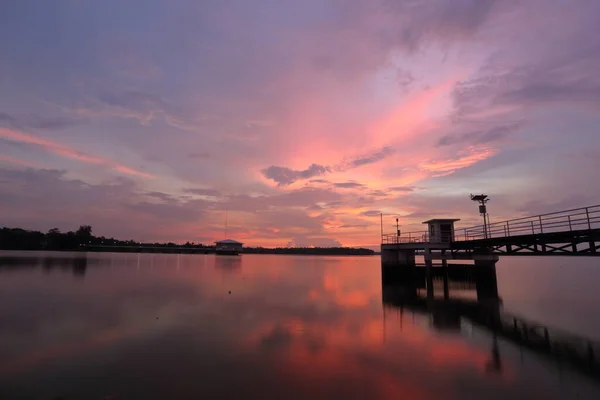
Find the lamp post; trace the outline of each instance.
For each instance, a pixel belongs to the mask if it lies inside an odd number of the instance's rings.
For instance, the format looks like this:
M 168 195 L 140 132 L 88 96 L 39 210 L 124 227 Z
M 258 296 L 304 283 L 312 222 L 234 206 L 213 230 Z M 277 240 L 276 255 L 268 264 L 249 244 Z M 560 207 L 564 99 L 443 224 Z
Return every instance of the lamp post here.
M 471 194 L 470 196 L 471 200 L 479 203 L 479 212 L 483 218 L 484 238 L 487 239 L 488 237 L 488 224 L 489 216 L 488 218 L 486 203 L 490 200 L 488 196 L 484 194 L 476 195 Z

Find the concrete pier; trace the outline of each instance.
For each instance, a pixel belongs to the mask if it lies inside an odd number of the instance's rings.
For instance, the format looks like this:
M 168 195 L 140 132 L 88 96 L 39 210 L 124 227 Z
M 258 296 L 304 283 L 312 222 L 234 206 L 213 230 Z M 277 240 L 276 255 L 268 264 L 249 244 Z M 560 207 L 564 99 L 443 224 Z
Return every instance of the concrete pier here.
M 415 254 L 415 250 L 409 249 L 404 250 L 396 249 L 382 249 L 381 255 L 382 265 L 382 277 L 391 281 L 399 283 L 411 285 L 415 284 L 415 273 L 416 267 Z
M 474 273 L 475 271 L 475 276 L 477 295 L 478 300 L 493 299 L 498 299 L 498 293 L 496 269 L 496 263 L 498 260 L 497 256 L 490 255 L 487 259 L 478 259 L 474 260 L 475 266 Z
M 429 240 L 425 241 L 404 240 L 401 236 L 386 236 L 381 245 L 382 277 L 386 280 L 400 285 L 426 289 L 427 298 L 434 298 L 434 280 L 442 277 L 444 290 L 443 295 L 447 300 L 450 296 L 449 290 L 450 280 L 457 280 L 476 282 L 478 299 L 497 299 L 498 295 L 495 265 L 499 258 L 497 254 L 492 254 L 489 248 L 479 246 L 472 251 L 457 253 L 452 250 L 454 229 L 453 225 L 456 219 L 436 219 L 427 221 L 430 233 Z M 472 263 L 467 265 L 448 264 L 448 260 L 458 260 L 464 260 Z M 424 260 L 424 265 L 416 266 L 416 253 L 423 254 Z
M 415 249 L 402 249 L 398 247 L 392 248 L 387 247 L 381 249 L 381 260 L 384 265 L 409 266 L 415 266 Z

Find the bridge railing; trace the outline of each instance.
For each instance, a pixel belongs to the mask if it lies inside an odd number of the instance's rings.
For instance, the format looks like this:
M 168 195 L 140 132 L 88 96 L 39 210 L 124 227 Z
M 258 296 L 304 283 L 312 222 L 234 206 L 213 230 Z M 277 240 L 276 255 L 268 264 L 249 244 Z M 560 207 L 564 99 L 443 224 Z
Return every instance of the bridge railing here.
M 498 238 L 527 235 L 573 231 L 589 230 L 600 228 L 600 205 L 568 210 L 514 219 L 506 221 L 489 223 L 487 226 L 487 233 L 483 225 L 474 226 L 460 229 L 455 231 L 455 240 L 475 240 L 489 238 Z
M 382 244 L 390 244 L 413 243 L 427 243 L 429 240 L 428 231 L 415 231 L 413 232 L 409 232 L 403 233 L 399 236 L 395 233 L 382 235 Z
M 453 241 L 461 241 L 478 240 L 488 238 L 500 238 L 516 236 L 541 234 L 557 232 L 576 231 L 582 231 L 594 229 L 600 229 L 600 205 L 586 207 L 513 219 L 505 221 L 488 223 L 486 230 L 483 225 L 472 226 L 455 230 Z M 421 243 L 429 243 L 429 231 L 413 231 L 403 233 L 399 236 L 395 233 L 382 235 L 382 244 Z

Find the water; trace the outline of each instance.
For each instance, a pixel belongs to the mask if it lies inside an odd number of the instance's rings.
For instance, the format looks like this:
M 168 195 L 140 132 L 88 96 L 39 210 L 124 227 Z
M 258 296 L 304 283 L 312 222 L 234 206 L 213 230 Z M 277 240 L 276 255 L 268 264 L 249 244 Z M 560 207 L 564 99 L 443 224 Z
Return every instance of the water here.
M 89 254 L 86 259 L 67 253 L 0 253 L 0 399 L 182 399 L 217 398 L 353 399 L 446 398 L 532 399 L 600 399 L 600 381 L 499 338 L 495 355 L 492 333 L 461 319 L 459 329 L 438 329 L 426 312 L 382 305 L 382 287 L 379 257 L 329 257 L 245 255 L 235 258 L 209 255 Z M 596 309 L 600 296 L 595 287 L 600 280 L 598 261 L 590 259 L 504 258 L 498 265 L 499 289 L 506 309 L 532 319 L 598 339 L 600 322 Z

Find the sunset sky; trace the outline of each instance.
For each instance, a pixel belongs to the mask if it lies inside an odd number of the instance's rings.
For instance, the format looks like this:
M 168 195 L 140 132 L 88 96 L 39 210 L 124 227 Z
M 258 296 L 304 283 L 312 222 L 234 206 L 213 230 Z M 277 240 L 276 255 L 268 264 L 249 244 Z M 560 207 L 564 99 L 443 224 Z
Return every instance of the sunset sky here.
M 600 33 L 600 1 L 594 0 L 363 0 L 171 0 L 54 0 L 3 0 L 0 9 L 0 225 L 46 231 L 50 229 L 73 230 L 82 224 L 92 224 L 94 234 L 125 239 L 208 243 L 224 238 L 225 210 L 228 215 L 228 236 L 250 245 L 372 246 L 379 242 L 379 212 L 385 213 L 386 230 L 391 232 L 397 215 L 404 231 L 422 229 L 422 221 L 432 217 L 459 217 L 463 226 L 481 221 L 469 193 L 489 193 L 491 221 L 600 203 Z

